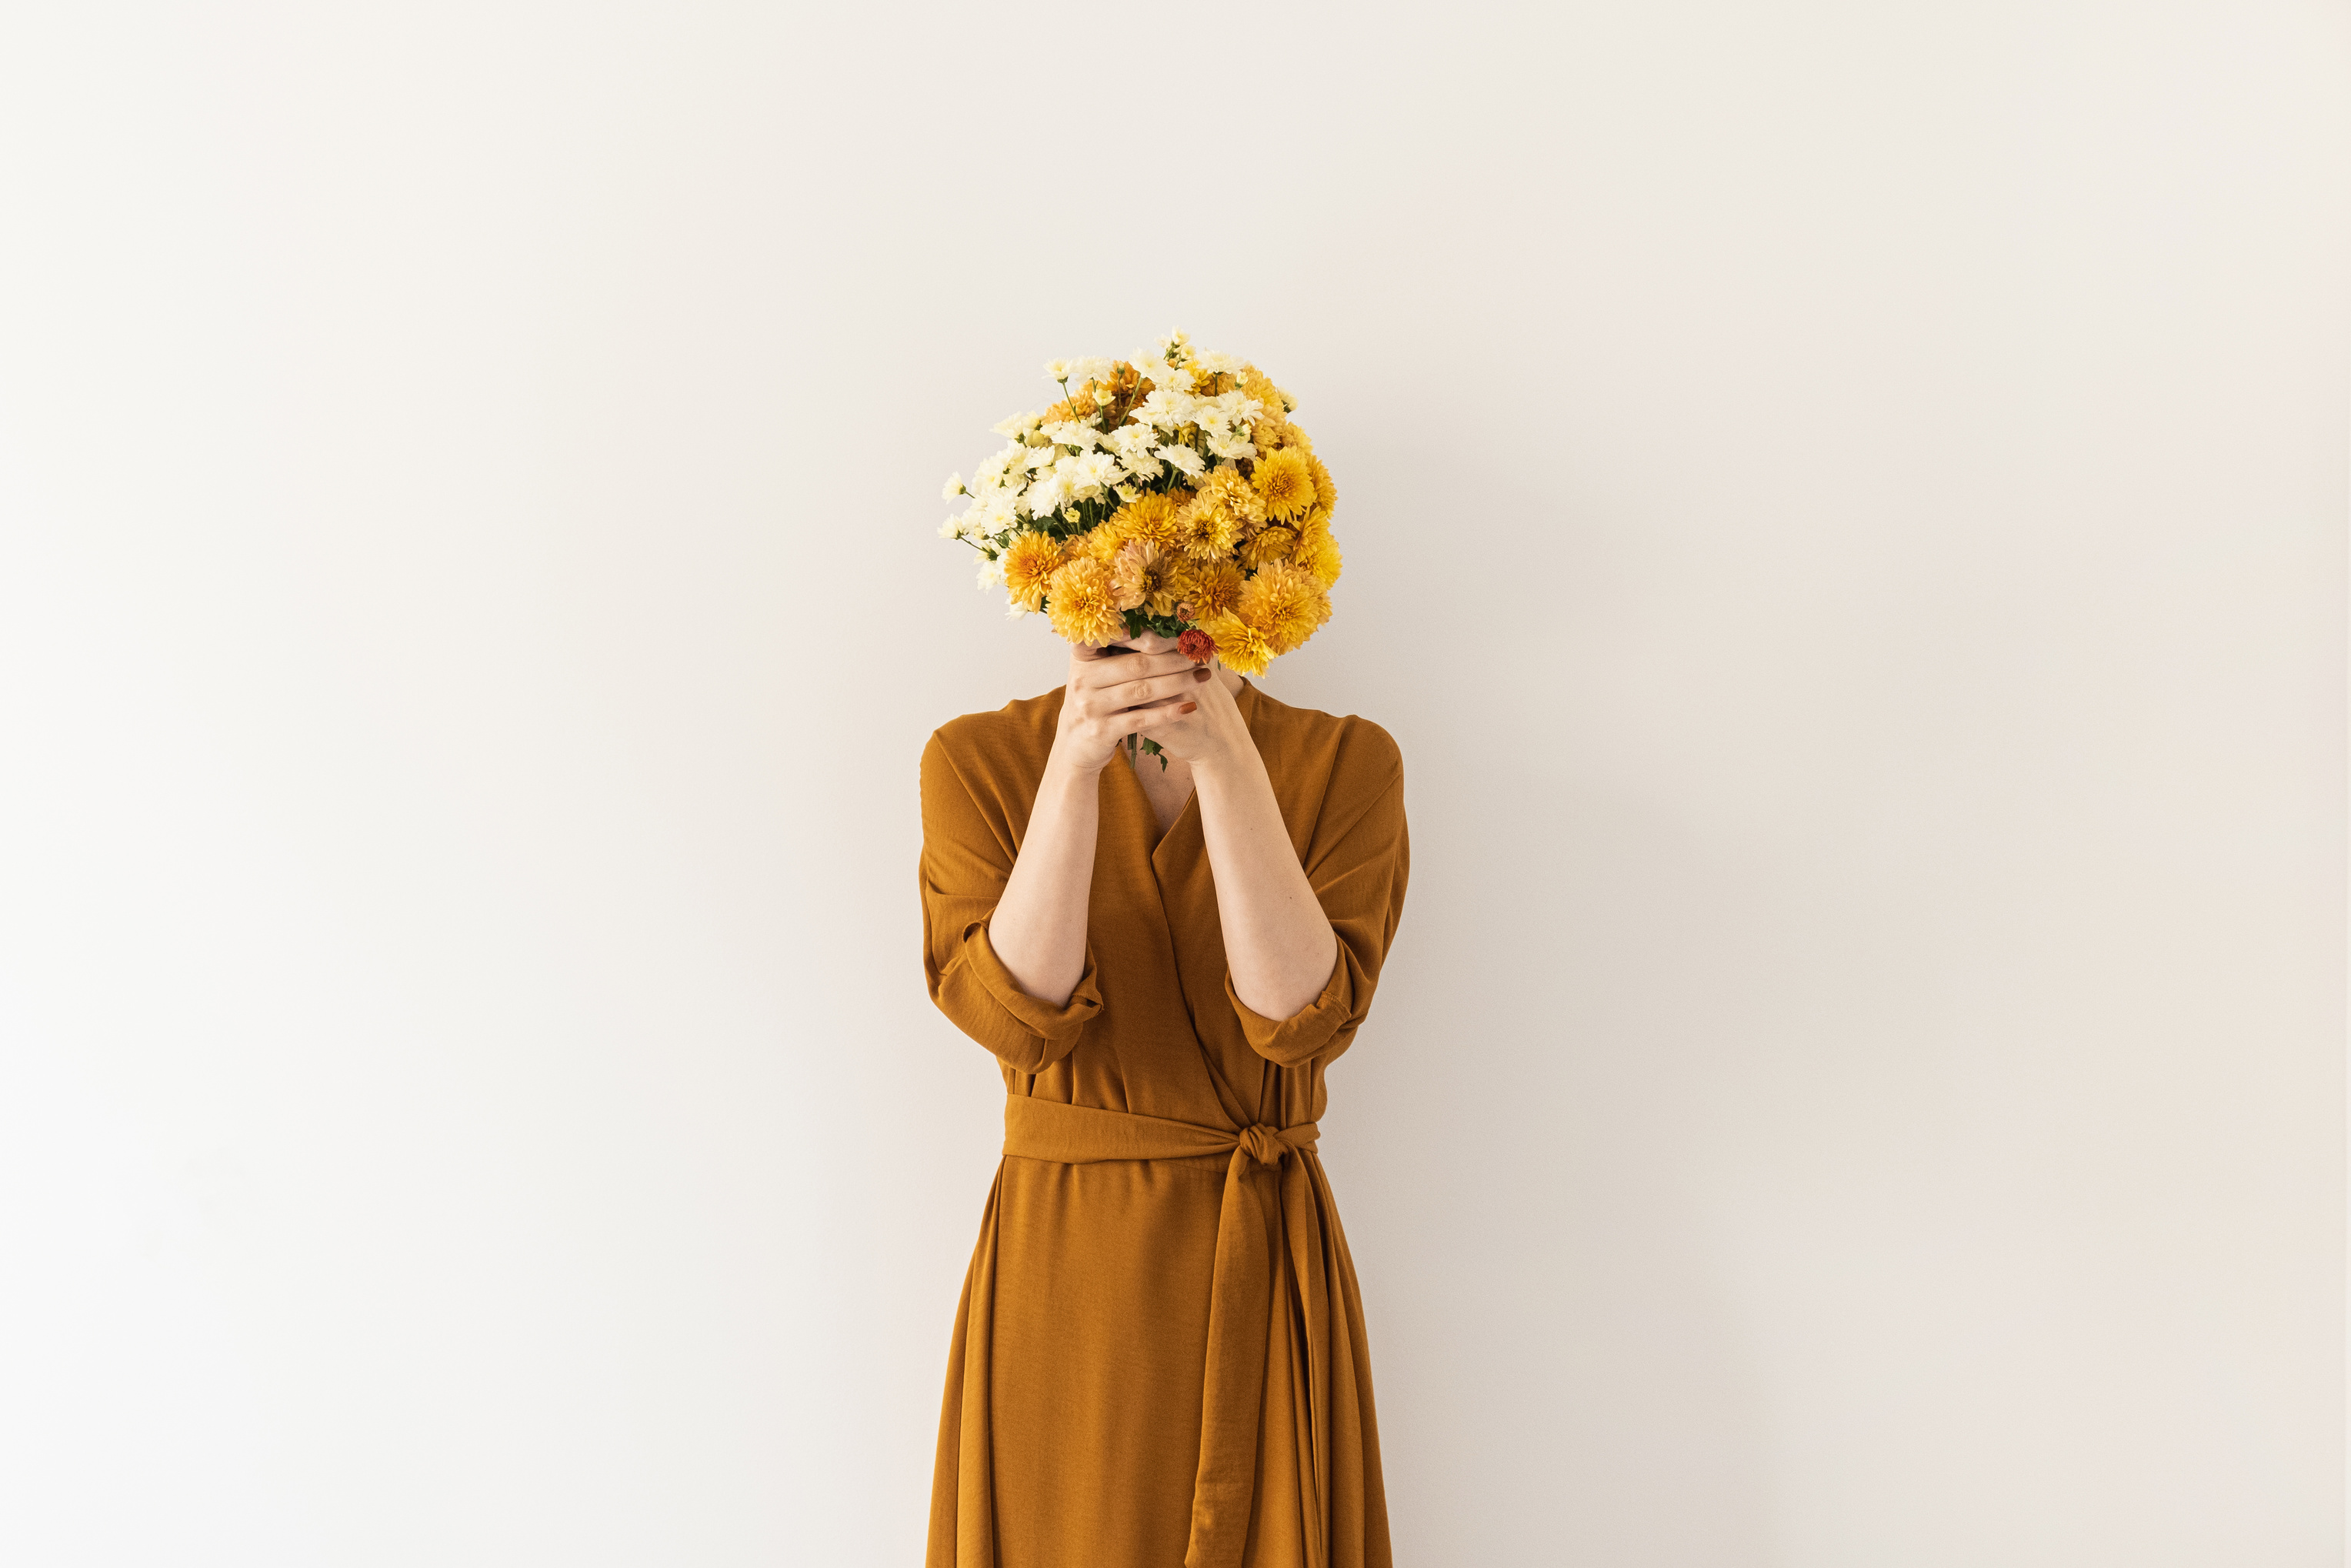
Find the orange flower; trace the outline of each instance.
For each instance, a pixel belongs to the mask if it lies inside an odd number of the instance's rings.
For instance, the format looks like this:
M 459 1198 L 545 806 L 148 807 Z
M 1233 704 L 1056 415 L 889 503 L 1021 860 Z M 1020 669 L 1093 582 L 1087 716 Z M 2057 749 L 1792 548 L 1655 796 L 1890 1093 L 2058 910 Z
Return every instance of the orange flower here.
M 1003 555 L 1004 578 L 1011 602 L 1027 611 L 1035 611 L 1042 605 L 1049 578 L 1064 563 L 1065 555 L 1061 542 L 1043 533 L 1026 531 L 1014 540 Z
M 1088 556 L 1067 561 L 1050 576 L 1047 587 L 1046 612 L 1054 632 L 1071 643 L 1107 643 L 1127 635 L 1124 620 L 1115 605 L 1109 567 Z
M 1175 587 L 1178 601 L 1177 615 L 1201 623 L 1233 610 L 1244 587 L 1244 576 L 1228 558 L 1221 558 L 1206 561 L 1184 560 L 1179 563 Z
M 1114 604 L 1121 612 L 1139 609 L 1154 617 L 1174 614 L 1176 601 L 1172 580 L 1176 559 L 1155 544 L 1131 539 L 1121 546 L 1110 563 Z

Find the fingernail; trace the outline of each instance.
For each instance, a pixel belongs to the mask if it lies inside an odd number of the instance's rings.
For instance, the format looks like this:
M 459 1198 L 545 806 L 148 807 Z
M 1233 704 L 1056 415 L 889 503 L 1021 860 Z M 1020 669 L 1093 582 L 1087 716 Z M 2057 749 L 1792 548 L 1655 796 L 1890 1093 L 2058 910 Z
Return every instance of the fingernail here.
M 1187 714 L 1196 710 L 1198 706 L 1196 702 L 1187 702 L 1182 704 L 1177 712 L 1181 714 Z
M 1194 671 L 1196 681 L 1207 681 L 1209 677 L 1209 672 L 1204 668 Z

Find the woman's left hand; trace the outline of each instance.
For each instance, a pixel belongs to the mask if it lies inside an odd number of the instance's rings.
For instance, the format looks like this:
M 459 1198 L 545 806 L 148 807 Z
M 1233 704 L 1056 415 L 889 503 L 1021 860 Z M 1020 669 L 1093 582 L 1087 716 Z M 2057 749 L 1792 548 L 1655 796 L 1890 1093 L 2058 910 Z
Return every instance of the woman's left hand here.
M 1179 716 L 1155 719 L 1134 732 L 1158 744 L 1169 756 L 1190 764 L 1196 773 L 1218 771 L 1243 756 L 1254 756 L 1254 743 L 1233 695 L 1211 664 L 1211 679 L 1199 685 L 1193 697 L 1197 706 Z

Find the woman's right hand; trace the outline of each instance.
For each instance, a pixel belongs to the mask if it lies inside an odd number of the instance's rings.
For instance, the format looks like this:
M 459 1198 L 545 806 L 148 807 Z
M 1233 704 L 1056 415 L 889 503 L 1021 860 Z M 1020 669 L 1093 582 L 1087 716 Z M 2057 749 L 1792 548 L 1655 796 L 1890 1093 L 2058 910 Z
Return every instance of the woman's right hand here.
M 1072 643 L 1071 662 L 1051 760 L 1087 774 L 1097 773 L 1107 764 L 1125 737 L 1141 727 L 1137 709 L 1172 708 L 1175 713 L 1190 712 L 1196 705 L 1190 695 L 1209 673 L 1179 651 L 1106 653 L 1101 645 Z

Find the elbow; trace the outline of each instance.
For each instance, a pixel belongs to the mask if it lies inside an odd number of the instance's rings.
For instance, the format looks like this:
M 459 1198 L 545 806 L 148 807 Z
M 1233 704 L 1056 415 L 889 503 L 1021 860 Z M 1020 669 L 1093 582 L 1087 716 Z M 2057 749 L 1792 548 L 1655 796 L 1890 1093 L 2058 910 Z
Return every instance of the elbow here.
M 1228 970 L 1224 985 L 1228 1001 L 1240 1022 L 1245 1039 L 1255 1053 L 1279 1066 L 1291 1069 L 1342 1047 L 1361 1019 L 1356 1005 L 1357 988 L 1346 948 L 1341 944 L 1329 977 L 1318 995 L 1288 1015 L 1275 1019 L 1255 1010 L 1238 994 Z
M 1070 1054 L 1082 1035 L 1082 1026 L 1050 1034 L 1037 1032 L 999 1009 L 982 1005 L 975 1007 L 947 993 L 933 998 L 940 1011 L 966 1036 L 984 1047 L 1008 1068 L 1031 1074 L 1040 1072 Z
M 987 948 L 984 936 L 934 974 L 930 989 L 934 1003 L 958 1029 L 1017 1071 L 1037 1073 L 1070 1054 L 1101 1010 L 1102 1003 L 1091 959 L 1069 996 L 1057 1004 L 1022 993 Z

